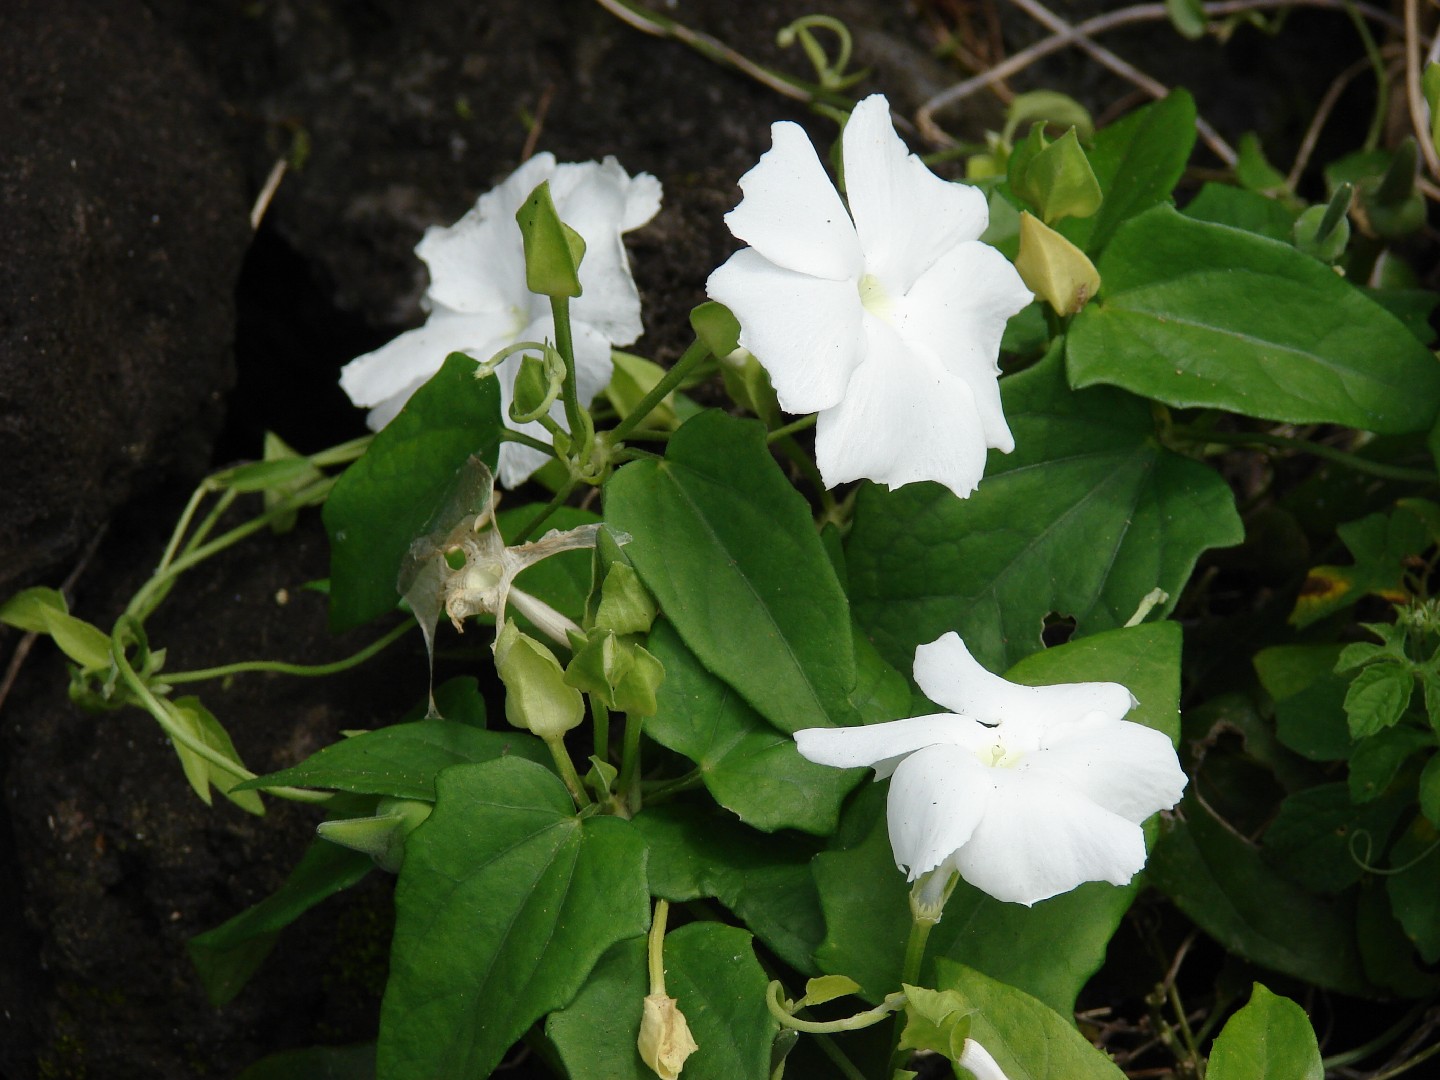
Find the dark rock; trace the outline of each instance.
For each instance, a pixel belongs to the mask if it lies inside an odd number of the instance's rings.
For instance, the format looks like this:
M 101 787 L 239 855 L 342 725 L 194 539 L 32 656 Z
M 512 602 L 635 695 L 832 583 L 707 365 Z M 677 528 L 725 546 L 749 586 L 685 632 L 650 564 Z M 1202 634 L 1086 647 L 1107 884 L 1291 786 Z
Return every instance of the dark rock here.
M 223 410 L 223 393 L 232 381 L 233 285 L 249 235 L 242 176 L 219 139 L 214 100 L 182 47 L 167 39 L 140 2 L 91 3 L 81 0 L 14 0 L 6 5 L 0 55 L 8 107 L 0 111 L 0 251 L 0 457 L 7 473 L 0 489 L 0 596 L 72 556 L 121 503 L 163 474 L 202 472 Z

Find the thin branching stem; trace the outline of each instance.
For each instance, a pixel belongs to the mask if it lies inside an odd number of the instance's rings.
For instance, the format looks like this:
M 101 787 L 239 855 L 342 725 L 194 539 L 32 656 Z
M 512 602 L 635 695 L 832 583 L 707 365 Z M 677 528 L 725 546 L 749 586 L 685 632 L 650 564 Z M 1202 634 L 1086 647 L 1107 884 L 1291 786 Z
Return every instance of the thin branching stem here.
M 279 661 L 244 661 L 203 669 L 165 674 L 164 681 L 171 685 L 180 685 L 253 672 L 268 672 L 307 677 L 321 677 L 339 673 L 360 665 L 396 641 L 418 625 L 410 619 L 399 624 L 383 636 L 352 655 L 331 663 L 308 665 Z

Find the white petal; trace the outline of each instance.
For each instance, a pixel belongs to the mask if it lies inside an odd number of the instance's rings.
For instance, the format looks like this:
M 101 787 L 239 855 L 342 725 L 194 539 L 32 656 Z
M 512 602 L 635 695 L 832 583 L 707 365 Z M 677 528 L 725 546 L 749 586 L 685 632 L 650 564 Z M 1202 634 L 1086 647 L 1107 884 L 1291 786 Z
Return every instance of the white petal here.
M 842 137 L 847 198 L 864 254 L 866 272 L 875 275 L 892 295 L 900 295 L 945 252 L 958 243 L 977 239 L 987 226 L 988 210 L 984 196 L 974 187 L 947 182 L 934 175 L 917 156 L 910 154 L 894 130 L 887 101 L 882 95 L 872 95 L 856 105 Z
M 491 315 L 462 315 L 441 308 L 436 310 L 422 327 L 406 332 L 380 348 L 353 360 L 341 370 L 340 385 L 355 404 L 362 406 L 378 405 L 407 390 L 412 391 L 437 371 L 451 352 L 464 352 L 483 362 L 509 340 L 510 325 L 503 318 Z
M 1175 806 L 1188 782 L 1169 738 L 1164 733 L 1132 722 L 1103 719 L 1098 716 L 1056 729 L 1040 750 L 1026 756 L 1016 768 L 1038 780 L 1055 783 L 1061 778 L 1099 806 L 1138 824 L 1154 813 Z
M 829 280 L 778 267 L 754 248 L 740 250 L 710 275 L 706 290 L 711 297 L 730 308 L 741 325 L 740 344 L 754 354 L 769 373 L 782 408 L 795 414 L 830 408 L 840 401 L 853 372 L 865 357 L 866 340 L 862 332 L 863 309 L 855 282 Z
M 794 733 L 799 753 L 813 762 L 840 768 L 875 767 L 877 780 L 890 775 L 902 758 L 926 747 L 947 744 L 968 748 L 969 752 L 992 741 L 978 724 L 966 718 L 943 713 L 854 727 L 803 729 Z
M 1141 827 L 1100 807 L 1069 785 L 1038 781 L 1016 769 L 994 768 L 987 770 L 996 782 L 984 817 L 955 859 L 963 878 L 998 899 L 1028 905 L 1072 889 L 1087 881 L 1104 880 L 1116 885 L 1126 884 L 1144 865 L 1146 854 Z
M 470 313 L 529 310 L 533 302 L 525 284 L 523 246 L 515 213 L 538 184 L 554 176 L 556 168 L 553 156 L 547 153 L 533 156 L 496 187 L 480 197 L 475 206 L 450 228 L 429 228 L 415 250 L 429 267 L 431 282 L 426 298 L 457 311 Z
M 991 811 L 990 801 L 994 788 L 990 773 L 968 750 L 939 744 L 910 754 L 898 765 L 892 778 L 887 805 L 887 819 L 890 841 L 897 865 L 906 870 L 911 881 L 940 864 L 972 839 L 972 834 Z
M 789 270 L 833 280 L 858 280 L 861 273 L 861 249 L 852 222 L 803 129 L 788 121 L 772 125 L 772 148 L 738 181 L 745 198 L 724 218 L 732 233 L 758 250 L 771 262 Z
M 1038 724 L 1045 728 L 1076 721 L 1097 712 L 1118 721 L 1136 702 L 1128 690 L 1120 684 L 1105 682 L 1071 683 L 1032 687 L 1012 683 L 986 670 L 971 655 L 963 642 L 953 630 L 935 641 L 917 648 L 913 670 L 916 683 L 929 699 L 953 711 L 989 723 L 1017 722 Z
M 1007 320 L 1033 299 L 1013 267 L 997 250 L 975 241 L 953 247 L 917 279 L 908 294 L 895 302 L 894 314 L 897 331 L 908 344 L 923 349 L 949 372 L 965 380 L 974 395 L 987 445 L 1009 453 L 1015 446 L 1001 407 L 998 357 L 1000 342 Z
M 973 1039 L 967 1038 L 963 1044 L 962 1052 L 958 1060 L 959 1065 L 970 1072 L 976 1080 L 1009 1080 L 993 1057 L 982 1045 Z
M 868 348 L 864 362 L 855 370 L 840 404 L 821 413 L 817 424 L 816 461 L 827 487 L 865 477 L 893 488 L 917 481 L 937 481 L 964 498 L 979 484 L 985 466 L 986 448 L 972 393 L 963 381 L 906 347 L 889 325 L 867 313 L 864 320 Z
M 631 344 L 643 333 L 640 298 L 631 274 L 621 232 L 647 221 L 659 208 L 659 183 L 652 177 L 642 177 L 651 182 L 638 197 L 634 189 L 642 178 L 633 181 L 612 157 L 604 163 L 561 164 L 552 180 L 552 193 L 560 218 L 583 237 L 587 246 L 580 265 L 581 296 L 571 302 L 572 317 L 591 325 L 615 345 Z M 626 217 L 640 219 L 632 226 Z

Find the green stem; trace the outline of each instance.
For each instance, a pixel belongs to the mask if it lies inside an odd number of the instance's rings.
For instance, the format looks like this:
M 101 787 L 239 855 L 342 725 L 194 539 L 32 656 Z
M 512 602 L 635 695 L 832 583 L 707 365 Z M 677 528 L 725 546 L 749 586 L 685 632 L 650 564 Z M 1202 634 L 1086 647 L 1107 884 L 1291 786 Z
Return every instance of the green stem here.
M 610 720 L 609 710 L 597 695 L 591 694 L 590 699 L 593 725 L 594 745 L 594 754 L 600 761 L 609 762 Z
M 173 742 L 182 746 L 241 782 L 255 779 L 257 775 L 232 758 L 228 758 L 212 747 L 200 740 L 176 722 L 170 711 L 174 706 L 166 701 L 162 701 L 138 675 L 129 661 L 118 628 L 111 640 L 111 655 L 119 675 Z M 267 793 L 294 801 L 316 803 L 329 801 L 330 794 L 289 787 L 266 788 Z
M 652 804 L 666 800 L 681 792 L 695 788 L 703 783 L 703 769 L 697 768 L 678 778 L 657 782 L 644 793 L 646 803 Z
M 663 899 L 657 899 L 647 940 L 647 960 L 650 995 L 666 995 L 663 956 L 663 943 L 668 917 L 669 903 Z
M 566 376 L 561 389 L 568 428 L 572 438 L 579 438 L 583 422 L 576 383 L 576 369 L 569 311 L 569 296 L 551 296 L 551 304 L 556 336 L 555 346 L 564 361 Z
M 202 481 L 192 494 L 175 527 L 158 564 L 157 572 L 163 571 L 175 556 L 182 540 L 204 496 L 209 492 L 208 481 Z
M 316 677 L 332 675 L 357 666 L 383 650 L 417 625 L 410 619 L 398 625 L 385 635 L 349 657 L 327 664 L 307 665 L 278 661 L 249 661 L 164 675 L 164 681 L 172 686 L 226 677 L 246 672 L 271 672 L 299 676 Z
M 1306 440 L 1258 432 L 1227 432 L 1202 429 L 1176 424 L 1169 430 L 1172 434 L 1196 443 L 1217 443 L 1229 445 L 1259 445 L 1300 451 L 1367 474 L 1390 480 L 1436 485 L 1440 483 L 1440 476 L 1433 471 L 1388 465 L 1366 459 L 1351 453 Z
M 276 504 L 263 513 L 207 543 L 194 547 L 187 545 L 185 553 L 175 559 L 162 571 L 158 571 L 133 596 L 123 614 L 143 622 L 153 609 L 150 600 L 164 589 L 183 572 L 261 529 L 269 526 L 270 522 L 306 505 L 325 493 L 335 484 L 337 478 L 327 477 L 309 485 Z
M 905 1007 L 908 1000 L 903 991 L 890 994 L 875 1008 L 837 1020 L 825 1022 L 802 1020 L 786 1009 L 779 998 L 784 986 L 778 980 L 770 982 L 766 996 L 767 1006 L 772 1015 L 782 1026 L 811 1034 L 823 1034 L 859 1030 L 872 1026 Z
M 182 557 L 204 542 L 218 524 L 223 515 L 234 503 L 238 497 L 238 492 L 232 487 L 220 493 L 219 497 L 195 531 L 186 541 L 182 549 Z
M 516 546 L 524 542 L 535 533 L 554 512 L 566 502 L 578 484 L 578 480 L 573 476 L 565 482 L 541 511 L 514 537 L 510 541 L 510 546 Z
M 506 428 L 501 430 L 501 440 L 507 442 L 513 442 L 544 453 L 552 458 L 556 456 L 553 446 L 525 433 Z
M 1372 1074 L 1369 1080 L 1390 1080 L 1403 1074 L 1436 1054 L 1440 1052 L 1440 1043 L 1437 1043 L 1410 1058 L 1391 1069 L 1380 1073 Z
M 618 789 L 632 815 L 638 811 L 642 805 L 641 790 L 639 781 L 641 754 L 641 735 L 643 727 L 642 718 L 632 713 L 626 713 L 621 771 L 618 781 Z
M 767 443 L 773 443 L 804 430 L 811 428 L 817 423 L 818 412 L 804 417 L 770 431 L 767 435 Z
M 556 737 L 543 740 L 551 754 L 561 778 L 571 795 L 578 810 L 590 806 L 592 801 L 585 791 L 561 737 Z
M 834 1063 L 846 1080 L 866 1080 L 863 1073 L 854 1064 L 839 1048 L 831 1036 L 823 1034 L 815 1034 L 815 1040 L 817 1045 L 824 1054 Z
M 931 931 L 939 920 L 938 916 L 934 919 L 913 917 L 902 968 L 902 987 L 918 985 L 926 946 Z M 906 1017 L 901 1013 L 896 1018 L 893 1036 L 893 1047 L 888 1074 L 893 1076 L 896 1071 L 902 1068 L 909 1054 L 899 1046 L 906 1024 Z
M 697 338 L 628 415 L 607 435 L 612 446 L 620 442 L 634 429 L 683 381 L 693 368 L 711 355 L 707 347 Z
M 373 434 L 367 434 L 307 456 L 310 463 L 318 468 L 350 463 L 363 456 L 374 437 Z
M 1357 9 L 1353 0 L 1344 0 L 1344 7 L 1361 39 L 1364 50 L 1375 75 L 1377 98 L 1370 125 L 1362 147 L 1365 151 L 1373 151 L 1378 145 L 1389 110 L 1389 80 L 1384 59 L 1365 20 Z

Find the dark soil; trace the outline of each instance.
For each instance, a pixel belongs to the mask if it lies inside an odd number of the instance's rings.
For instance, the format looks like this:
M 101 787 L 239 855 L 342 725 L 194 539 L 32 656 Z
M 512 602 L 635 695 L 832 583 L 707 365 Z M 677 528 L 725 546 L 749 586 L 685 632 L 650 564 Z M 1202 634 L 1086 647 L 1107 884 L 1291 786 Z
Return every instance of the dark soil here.
M 720 218 L 738 199 L 735 181 L 769 145 L 769 122 L 795 118 L 829 140 L 833 126 L 679 44 L 645 37 L 584 0 L 265 0 L 243 5 L 171 0 L 13 0 L 0 22 L 0 70 L 16 106 L 0 118 L 8 160 L 0 171 L 0 237 L 7 240 L 0 296 L 0 594 L 82 570 L 70 597 L 74 611 L 106 628 L 155 563 L 192 483 L 207 467 L 257 455 L 266 428 L 308 452 L 364 431 L 335 384 L 340 365 L 418 321 L 424 269 L 410 251 L 426 225 L 451 222 L 519 162 L 533 121 L 539 148 L 571 161 L 615 154 L 630 171 L 650 170 L 665 183 L 664 210 L 630 245 L 649 331 L 636 350 L 665 361 L 684 347 L 685 316 L 733 244 Z M 378 872 L 304 921 L 232 1005 L 211 1008 L 185 954 L 185 941 L 270 893 L 312 837 L 315 811 L 273 801 L 264 819 L 195 798 L 155 723 L 137 711 L 91 714 L 68 701 L 65 664 L 48 642 L 36 644 L 0 713 L 0 1075 L 12 1080 L 228 1077 L 276 1049 L 372 1038 L 384 974 L 390 881 Z M 148 628 L 172 671 L 255 657 L 317 662 L 349 654 L 384 628 L 329 636 L 322 597 L 300 586 L 328 573 L 324 536 L 313 513 L 287 536 L 264 534 L 185 579 Z M 391 723 L 424 691 L 424 657 L 410 638 L 355 674 L 327 682 L 252 675 L 199 690 L 257 772 L 290 765 L 349 730 Z M 933 30 L 965 5 L 940 3 L 687 0 L 671 12 L 761 62 L 803 76 L 800 59 L 773 44 L 777 28 L 818 6 L 856 29 L 860 61 L 903 114 L 955 76 L 933 53 Z M 1217 75 L 1232 54 L 1211 49 L 1193 87 L 1239 118 L 1228 136 L 1264 120 L 1293 143 L 1302 121 L 1296 102 L 1321 92 L 1290 70 L 1258 113 L 1247 104 L 1265 70 L 1232 82 Z M 278 157 L 295 160 L 257 235 L 249 237 L 245 211 Z M 1047 69 L 1113 96 L 1117 87 L 1068 58 Z M 0 658 L 8 662 L 21 636 L 0 628 Z M 1152 31 L 1173 52 L 1187 48 L 1164 27 Z M 107 532 L 91 559 L 81 553 L 102 524 Z M 1034 37 L 1021 19 L 1007 32 Z

